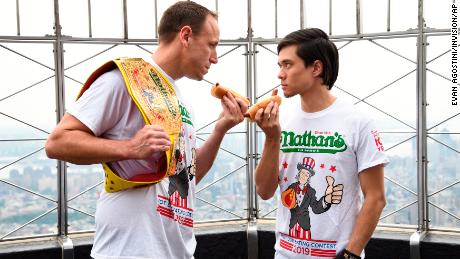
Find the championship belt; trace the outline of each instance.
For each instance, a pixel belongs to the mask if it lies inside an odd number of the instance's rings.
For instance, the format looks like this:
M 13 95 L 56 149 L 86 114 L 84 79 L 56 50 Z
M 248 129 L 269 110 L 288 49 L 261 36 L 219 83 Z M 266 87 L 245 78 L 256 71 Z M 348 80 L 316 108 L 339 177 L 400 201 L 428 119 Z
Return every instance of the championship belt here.
M 157 69 L 149 63 L 140 58 L 120 58 L 108 62 L 103 65 L 93 72 L 83 86 L 77 98 L 80 98 L 83 94 L 100 75 L 113 69 L 118 68 L 122 75 L 129 94 L 139 110 L 147 126 L 148 125 L 158 125 L 162 127 L 169 136 L 171 146 L 169 150 L 165 151 L 167 165 L 165 172 L 147 172 L 144 176 L 132 181 L 128 179 L 121 178 L 107 163 L 101 163 L 105 172 L 105 192 L 115 192 L 131 188 L 138 188 L 157 183 L 166 177 L 175 173 L 176 159 L 174 152 L 176 146 L 180 144 L 179 138 L 182 122 L 179 105 L 174 88 L 165 76 Z

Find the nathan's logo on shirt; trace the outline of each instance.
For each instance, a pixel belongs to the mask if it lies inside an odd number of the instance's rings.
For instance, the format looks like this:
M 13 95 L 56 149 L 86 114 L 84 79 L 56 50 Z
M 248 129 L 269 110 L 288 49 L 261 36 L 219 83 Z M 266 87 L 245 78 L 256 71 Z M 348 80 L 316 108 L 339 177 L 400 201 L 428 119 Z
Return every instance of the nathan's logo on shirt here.
M 181 111 L 182 122 L 186 123 L 192 126 L 193 126 L 193 123 L 192 123 L 190 114 L 185 107 L 180 104 L 179 103 L 180 113 Z
M 283 131 L 280 139 L 281 151 L 286 153 L 288 152 L 311 153 L 329 153 L 334 154 L 338 152 L 342 152 L 346 150 L 347 146 L 341 134 L 337 133 L 339 132 L 325 134 L 321 133 L 316 135 L 310 131 L 306 131 L 302 134 L 296 134 L 295 132 L 287 131 Z
M 170 102 L 169 95 L 168 91 L 166 90 L 161 82 L 161 81 L 157 74 L 150 70 L 149 73 L 150 76 L 155 83 L 158 87 L 163 98 L 167 106 L 169 111 L 174 117 L 176 116 L 176 112 L 174 108 L 174 105 Z

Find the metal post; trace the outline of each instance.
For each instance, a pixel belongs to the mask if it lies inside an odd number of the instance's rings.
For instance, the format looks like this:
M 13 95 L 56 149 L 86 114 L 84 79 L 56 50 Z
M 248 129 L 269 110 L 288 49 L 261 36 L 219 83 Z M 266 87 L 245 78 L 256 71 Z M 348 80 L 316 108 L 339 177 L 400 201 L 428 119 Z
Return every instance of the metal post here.
M 124 34 L 123 38 L 125 39 L 128 39 L 128 23 L 127 6 L 127 0 L 123 0 L 123 22 Z
M 19 4 L 19 0 L 16 0 L 16 15 L 17 31 L 17 36 L 20 36 L 20 17 Z
M 256 194 L 254 181 L 255 155 L 255 145 L 254 145 L 256 137 L 254 124 L 246 120 L 246 128 L 248 133 L 247 146 L 247 166 L 248 200 L 248 214 L 247 239 L 248 259 L 258 259 L 258 246 L 257 223 Z M 246 87 L 247 95 L 253 104 L 255 97 L 255 93 L 253 81 L 253 67 L 254 69 L 253 60 L 255 55 L 253 42 L 252 15 L 252 1 L 248 0 L 248 29 L 247 38 L 248 44 L 247 44 L 246 67 Z
M 418 186 L 418 205 L 419 210 L 418 229 L 424 231 L 428 229 L 428 222 L 427 185 L 426 181 L 427 173 L 427 145 L 426 108 L 427 104 L 426 97 L 426 53 L 427 39 L 424 33 L 425 25 L 423 15 L 423 0 L 419 0 L 419 19 L 417 43 L 417 120 L 417 164 Z
M 278 3 L 277 5 L 278 1 L 276 0 L 275 1 L 275 39 L 279 38 L 278 37 Z
M 332 35 L 332 0 L 329 0 L 329 35 Z
M 91 4 L 91 0 L 88 0 L 88 18 L 89 34 L 90 39 L 92 36 L 92 19 Z
M 418 227 L 417 232 L 412 235 L 410 241 L 410 259 L 420 259 L 420 243 L 429 227 L 428 211 L 427 180 L 427 147 L 426 108 L 427 104 L 426 99 L 426 50 L 427 40 L 424 29 L 425 29 L 425 24 L 423 14 L 423 0 L 418 0 L 418 25 L 417 48 L 417 81 L 416 85 L 417 103 L 417 125 L 416 129 L 417 133 L 417 169 L 418 221 Z
M 356 0 L 356 19 L 357 33 L 359 36 L 362 32 L 362 27 L 361 10 L 361 0 Z
M 387 31 L 389 32 L 391 29 L 390 23 L 391 21 L 391 0 L 388 0 L 387 11 Z
M 67 195 L 66 162 L 58 160 L 57 165 L 57 173 L 58 195 L 58 240 L 61 245 L 62 251 L 62 259 L 73 259 L 73 245 L 71 240 L 67 236 L 68 232 Z M 58 123 L 63 117 L 65 110 L 64 78 L 63 46 L 59 13 L 59 0 L 54 0 L 54 16 L 55 22 L 54 27 L 56 39 L 54 43 L 55 76 L 56 98 L 56 117 Z
M 305 25 L 305 20 L 304 15 L 305 9 L 304 4 L 304 0 L 300 0 L 300 29 L 304 29 Z

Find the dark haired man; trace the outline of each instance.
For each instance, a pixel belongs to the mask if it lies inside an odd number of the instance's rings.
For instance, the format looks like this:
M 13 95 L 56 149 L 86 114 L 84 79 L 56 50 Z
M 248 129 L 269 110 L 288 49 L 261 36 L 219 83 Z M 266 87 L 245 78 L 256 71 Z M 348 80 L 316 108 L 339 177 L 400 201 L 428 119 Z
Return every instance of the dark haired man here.
M 300 105 L 284 104 L 279 112 L 277 104 L 272 103 L 257 112 L 256 121 L 266 135 L 262 156 L 256 170 L 256 185 L 258 194 L 264 199 L 272 198 L 279 185 L 281 196 L 277 212 L 275 258 L 360 258 L 364 256 L 364 248 L 373 233 L 385 204 L 384 187 L 384 166 L 388 161 L 384 154 L 380 138 L 372 120 L 358 111 L 351 105 L 332 95 L 330 91 L 338 76 L 338 50 L 321 29 L 311 28 L 292 32 L 282 39 L 278 45 L 278 62 L 280 69 L 278 77 L 281 81 L 281 87 L 286 97 L 300 95 Z M 316 162 L 315 178 L 311 178 L 308 185 L 319 194 L 324 194 L 319 201 L 313 196 L 315 207 L 311 209 L 316 214 L 310 214 L 301 210 L 300 204 L 294 202 L 299 195 L 294 191 L 290 191 L 297 180 L 298 168 L 296 167 L 306 156 Z M 309 224 L 299 224 L 293 226 L 293 218 L 298 222 L 302 222 L 300 213 L 304 213 L 304 217 L 309 216 Z M 360 198 L 361 190 L 364 197 L 362 205 Z
M 107 63 L 93 73 L 85 84 L 75 105 L 69 109 L 48 139 L 45 147 L 48 156 L 77 164 L 103 163 L 105 174 L 105 188 L 98 201 L 96 213 L 96 232 L 91 256 L 97 259 L 158 258 L 193 258 L 196 243 L 193 231 L 193 221 L 195 186 L 210 169 L 224 135 L 230 128 L 243 121 L 247 108 L 242 100 L 235 99 L 230 93 L 222 99 L 223 110 L 215 125 L 214 131 L 201 147 L 197 147 L 190 100 L 181 95 L 180 89 L 174 82 L 183 77 L 201 81 L 211 65 L 217 63 L 216 47 L 219 41 L 219 31 L 216 14 L 202 6 L 191 1 L 180 1 L 168 8 L 161 19 L 159 27 L 159 45 L 151 60 L 133 59 L 118 59 Z

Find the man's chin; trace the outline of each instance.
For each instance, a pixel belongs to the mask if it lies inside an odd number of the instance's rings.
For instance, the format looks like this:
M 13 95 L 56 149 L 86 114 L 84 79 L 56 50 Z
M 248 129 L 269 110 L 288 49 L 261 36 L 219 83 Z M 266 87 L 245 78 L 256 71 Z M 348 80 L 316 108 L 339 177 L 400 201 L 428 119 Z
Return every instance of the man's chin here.
M 199 75 L 201 76 L 194 75 L 185 76 L 188 77 L 186 78 L 197 81 L 202 81 L 204 78 L 204 76 Z
M 294 96 L 294 94 L 283 91 L 283 94 L 285 98 L 290 98 Z

